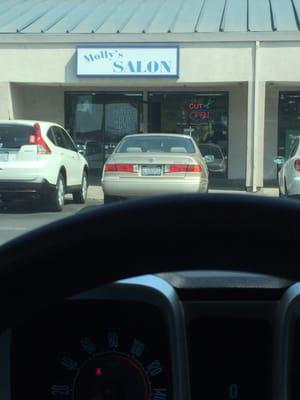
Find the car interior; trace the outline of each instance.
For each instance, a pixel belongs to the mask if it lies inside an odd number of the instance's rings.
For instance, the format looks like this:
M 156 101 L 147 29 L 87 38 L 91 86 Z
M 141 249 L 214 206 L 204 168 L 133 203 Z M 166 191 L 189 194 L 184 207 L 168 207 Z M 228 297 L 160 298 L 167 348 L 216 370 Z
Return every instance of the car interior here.
M 248 195 L 200 194 L 166 196 L 129 201 L 100 207 L 91 207 L 80 213 L 30 232 L 0 247 L 0 286 L 0 396 L 1 400 L 46 399 L 106 400 L 141 399 L 147 400 L 298 399 L 300 390 L 298 383 L 300 360 L 300 277 L 298 250 L 300 205 L 295 201 Z

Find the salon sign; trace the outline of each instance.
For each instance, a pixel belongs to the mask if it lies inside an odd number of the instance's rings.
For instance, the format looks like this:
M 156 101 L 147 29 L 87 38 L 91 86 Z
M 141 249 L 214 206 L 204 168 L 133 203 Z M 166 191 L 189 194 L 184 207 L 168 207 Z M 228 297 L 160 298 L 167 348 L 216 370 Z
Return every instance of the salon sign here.
M 81 46 L 77 48 L 77 76 L 96 77 L 179 77 L 179 49 L 177 46 L 159 47 L 105 47 L 96 46 L 86 47 Z

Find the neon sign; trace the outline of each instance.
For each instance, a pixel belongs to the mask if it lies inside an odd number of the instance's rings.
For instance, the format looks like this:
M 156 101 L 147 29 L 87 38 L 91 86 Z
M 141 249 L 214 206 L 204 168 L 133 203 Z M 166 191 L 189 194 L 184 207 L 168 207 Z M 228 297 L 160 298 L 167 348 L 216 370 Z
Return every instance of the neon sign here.
M 209 111 L 205 106 L 203 103 L 190 103 L 188 107 L 189 107 L 190 113 L 189 112 L 189 117 L 192 122 L 199 122 L 204 120 L 208 120 L 210 115 Z

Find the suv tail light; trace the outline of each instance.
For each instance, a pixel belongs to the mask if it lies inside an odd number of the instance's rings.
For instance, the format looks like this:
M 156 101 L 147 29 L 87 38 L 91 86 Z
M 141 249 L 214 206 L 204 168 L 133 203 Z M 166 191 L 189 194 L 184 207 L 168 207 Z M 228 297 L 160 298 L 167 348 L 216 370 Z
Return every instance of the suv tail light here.
M 34 127 L 35 132 L 34 135 L 30 135 L 29 138 L 29 143 L 37 145 L 37 153 L 40 154 L 50 154 L 52 153 L 51 150 L 47 144 L 44 140 L 42 136 L 41 128 L 39 123 L 35 123 L 33 127 Z
M 134 164 L 114 164 L 110 163 L 105 165 L 105 172 L 123 172 L 132 173 L 137 172 Z
M 294 165 L 296 171 L 300 171 L 300 159 L 296 159 L 298 160 L 295 160 Z
M 166 172 L 169 173 L 190 172 L 194 173 L 198 173 L 202 172 L 202 168 L 201 165 L 197 164 L 193 165 L 187 164 L 172 164 L 168 166 L 166 166 Z

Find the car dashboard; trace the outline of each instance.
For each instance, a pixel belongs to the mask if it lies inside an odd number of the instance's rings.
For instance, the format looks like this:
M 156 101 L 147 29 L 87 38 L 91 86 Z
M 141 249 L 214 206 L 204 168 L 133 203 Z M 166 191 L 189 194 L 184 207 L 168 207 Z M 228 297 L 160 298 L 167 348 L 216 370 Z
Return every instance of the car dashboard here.
M 248 400 L 286 399 L 293 400 L 299 398 L 298 372 L 300 368 L 300 284 L 270 276 L 220 271 L 188 271 L 184 272 L 141 276 L 120 281 L 73 296 L 38 313 L 0 336 L 0 399 L 5 400 L 74 400 L 182 400 L 212 400 L 229 399 Z

